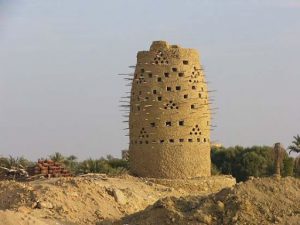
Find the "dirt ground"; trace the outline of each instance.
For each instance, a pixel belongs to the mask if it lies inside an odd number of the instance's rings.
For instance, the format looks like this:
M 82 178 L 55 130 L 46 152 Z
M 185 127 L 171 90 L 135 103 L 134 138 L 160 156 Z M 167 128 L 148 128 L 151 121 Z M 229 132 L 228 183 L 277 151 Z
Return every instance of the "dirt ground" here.
M 234 224 L 239 225 L 265 225 L 269 224 L 300 225 L 300 179 L 290 178 L 277 179 L 273 178 L 265 178 L 261 179 L 254 179 L 244 183 L 240 183 L 231 188 L 226 188 L 217 193 L 206 196 L 174 197 L 167 197 L 158 201 L 153 205 L 142 211 L 124 218 L 120 221 L 110 224 L 119 225 L 127 224 L 134 225 L 153 225 L 157 224 L 196 225 L 204 224 L 219 225 L 230 225 Z
M 192 191 L 194 195 L 201 194 L 203 190 L 197 191 L 197 180 L 193 181 L 191 180 L 189 185 L 180 184 L 175 187 L 163 185 L 154 182 L 157 180 L 139 178 L 126 175 L 119 177 L 108 177 L 102 174 L 91 174 L 81 177 L 45 179 L 28 182 L 0 181 L 0 224 L 10 225 L 21 224 L 94 224 L 99 221 L 108 220 L 112 221 L 134 213 L 144 209 L 148 206 L 153 204 L 160 199 L 169 196 L 183 196 L 190 195 Z
M 101 174 L 94 174 L 83 177 L 46 179 L 28 182 L 0 181 L 0 225 L 29 225 L 33 224 L 40 225 L 72 225 L 91 224 L 95 225 L 120 224 L 138 225 L 175 224 L 285 224 L 299 224 L 300 218 L 300 179 L 286 178 L 278 180 L 269 178 L 252 180 L 247 182 L 238 184 L 233 187 L 224 189 L 217 193 L 206 195 L 201 191 L 197 192 L 194 183 L 192 189 L 180 184 L 163 185 L 150 179 L 143 179 L 125 175 L 121 177 L 107 177 Z M 208 189 L 208 193 L 213 191 Z

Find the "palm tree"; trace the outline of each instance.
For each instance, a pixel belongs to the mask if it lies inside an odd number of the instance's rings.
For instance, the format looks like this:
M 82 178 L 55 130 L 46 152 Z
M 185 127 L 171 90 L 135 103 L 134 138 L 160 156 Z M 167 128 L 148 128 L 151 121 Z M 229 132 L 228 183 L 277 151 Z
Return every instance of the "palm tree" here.
M 55 154 L 49 156 L 51 160 L 53 160 L 55 162 L 62 163 L 65 159 L 65 158 L 61 153 L 57 152 L 53 153 Z
M 6 158 L 6 160 L 5 167 L 10 168 L 10 169 L 15 167 L 16 168 L 25 168 L 33 164 L 31 163 L 33 162 L 31 162 L 23 157 L 22 155 L 22 157 L 18 157 L 14 158 L 13 156 L 9 156 L 9 158 Z M 2 159 L 1 161 L 3 162 L 4 160 Z
M 76 169 L 77 165 L 78 167 L 77 157 L 73 155 L 68 156 L 67 158 L 65 158 L 63 162 L 64 164 L 70 171 L 74 173 Z
M 1 169 L 1 167 L 7 168 L 9 164 L 9 162 L 8 158 L 2 157 L 0 157 L 0 176 L 4 174 L 5 174 L 5 170 Z
M 293 137 L 294 138 L 293 145 L 291 145 L 288 147 L 289 151 L 290 149 L 289 154 L 292 152 L 300 153 L 300 138 L 299 134 Z
M 76 161 L 77 159 L 78 158 L 74 155 L 71 155 L 67 157 L 67 160 L 72 161 Z

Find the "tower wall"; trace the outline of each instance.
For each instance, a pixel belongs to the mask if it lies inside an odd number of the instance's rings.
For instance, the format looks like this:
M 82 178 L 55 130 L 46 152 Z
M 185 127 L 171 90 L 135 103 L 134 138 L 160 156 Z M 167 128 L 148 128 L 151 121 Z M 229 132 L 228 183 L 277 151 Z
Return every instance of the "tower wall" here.
M 129 153 L 131 172 L 136 175 L 145 177 L 166 178 L 187 178 L 201 176 L 210 176 L 211 163 L 210 158 L 210 114 L 208 102 L 208 93 L 203 71 L 199 61 L 199 55 L 197 51 L 193 49 L 186 49 L 173 45 L 169 45 L 163 41 L 158 41 L 151 44 L 150 51 L 142 51 L 137 53 L 137 62 L 131 91 L 129 125 L 130 133 L 130 138 Z

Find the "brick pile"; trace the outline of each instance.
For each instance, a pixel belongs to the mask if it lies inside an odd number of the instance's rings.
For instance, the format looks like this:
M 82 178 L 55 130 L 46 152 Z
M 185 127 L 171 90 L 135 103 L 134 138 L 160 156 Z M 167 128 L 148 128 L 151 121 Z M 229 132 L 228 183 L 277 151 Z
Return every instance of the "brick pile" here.
M 51 160 L 38 160 L 37 164 L 35 166 L 28 168 L 28 172 L 30 176 L 40 175 L 48 178 L 53 177 L 68 177 L 73 175 L 64 167 L 64 166 L 59 163 L 55 162 Z

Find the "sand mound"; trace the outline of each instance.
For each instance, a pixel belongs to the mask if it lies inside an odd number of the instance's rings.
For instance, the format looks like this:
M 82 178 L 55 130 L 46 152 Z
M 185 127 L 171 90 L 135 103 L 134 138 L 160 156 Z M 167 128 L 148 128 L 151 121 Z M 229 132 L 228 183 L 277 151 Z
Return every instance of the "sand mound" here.
M 273 178 L 265 178 L 263 179 L 256 179 L 238 184 L 232 188 L 227 188 L 215 194 L 204 197 L 183 197 L 179 198 L 173 197 L 167 197 L 158 201 L 153 205 L 141 212 L 125 217 L 121 221 L 113 223 L 117 225 L 121 224 L 138 225 L 154 225 L 158 224 L 162 225 L 167 224 L 185 225 L 190 224 L 190 225 L 211 224 L 215 225 L 224 224 L 245 224 L 249 225 L 266 224 L 273 224 L 300 225 L 300 180 L 292 178 L 275 179 Z
M 12 224 L 15 225 L 31 225 L 35 224 L 36 225 L 72 225 L 69 223 L 64 223 L 50 219 L 45 219 L 37 218 L 33 216 L 29 215 L 25 212 L 21 212 L 11 211 L 5 210 L 7 211 L 0 211 L 0 216 L 1 220 L 0 221 L 0 225 L 8 225 Z
M 83 177 L 60 178 L 46 179 L 28 182 L 0 181 L 0 221 L 5 221 L 5 225 L 26 224 L 36 224 L 43 225 L 47 220 L 47 224 L 52 224 L 48 221 L 54 221 L 58 224 L 96 224 L 96 222 L 107 220 L 117 220 L 123 217 L 140 211 L 153 204 L 160 199 L 169 196 L 186 196 L 192 193 L 196 195 L 203 194 L 203 186 L 212 191 L 220 190 L 223 186 L 230 186 L 234 185 L 235 181 L 232 177 L 224 176 L 215 178 L 205 186 L 202 179 L 189 180 L 188 185 L 181 180 L 175 181 L 162 180 L 163 184 L 159 184 L 158 179 L 148 179 L 138 178 L 126 175 L 121 177 L 107 177 L 102 174 L 91 174 Z M 14 221 L 9 220 L 14 217 Z M 24 217 L 24 212 L 27 217 Z
M 201 179 L 187 181 L 144 179 L 128 176 L 110 178 L 100 174 L 96 174 L 83 177 L 46 179 L 23 183 L 11 181 L 0 181 L 0 225 L 27 225 L 31 224 L 42 225 L 48 224 L 73 225 L 87 224 L 144 225 L 164 224 L 191 225 L 210 224 L 214 225 L 225 224 L 273 224 L 300 225 L 300 180 L 292 178 L 277 179 L 273 178 L 256 179 L 235 185 L 234 187 L 226 188 L 214 194 L 203 195 L 203 187 Z M 207 193 L 215 189 L 210 189 L 220 178 L 207 183 Z M 228 182 L 229 177 L 224 177 L 228 186 L 232 186 L 234 180 Z
M 7 210 L 0 215 L 0 222 L 2 218 L 7 218 L 6 225 L 17 223 L 9 223 L 10 216 L 15 211 L 16 217 L 14 218 L 22 224 L 27 224 L 25 219 L 21 219 L 20 211 L 25 210 L 29 218 L 45 219 L 51 219 L 59 221 L 64 224 L 66 223 L 85 224 L 95 224 L 98 220 L 111 219 L 115 220 L 143 209 L 152 204 L 160 198 L 166 196 L 173 195 L 177 196 L 182 195 L 179 192 L 164 186 L 155 184 L 150 185 L 145 182 L 133 177 L 115 178 L 107 178 L 101 175 L 91 175 L 91 176 L 72 178 L 58 178 L 47 180 L 40 180 L 26 183 L 22 183 L 11 181 L 4 181 L 0 182 L 0 210 Z M 41 222 L 36 222 L 36 224 L 44 224 Z

